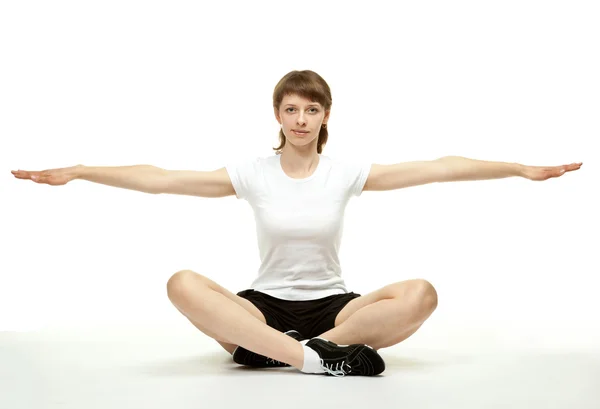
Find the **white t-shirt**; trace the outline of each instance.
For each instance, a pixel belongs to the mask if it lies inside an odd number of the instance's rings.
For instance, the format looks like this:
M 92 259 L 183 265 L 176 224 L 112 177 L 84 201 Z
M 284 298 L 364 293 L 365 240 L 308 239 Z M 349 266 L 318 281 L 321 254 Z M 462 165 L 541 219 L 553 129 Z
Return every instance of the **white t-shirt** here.
M 349 292 L 341 276 L 342 270 L 338 255 L 342 238 L 344 212 L 350 198 L 361 194 L 372 164 L 341 161 L 321 155 L 317 168 L 310 177 L 302 179 L 290 178 L 282 169 L 279 155 L 274 155 L 236 163 L 230 163 L 226 167 L 238 199 L 245 199 L 251 206 L 254 213 L 261 264 L 256 278 L 249 287 L 277 298 L 288 300 L 311 300 Z

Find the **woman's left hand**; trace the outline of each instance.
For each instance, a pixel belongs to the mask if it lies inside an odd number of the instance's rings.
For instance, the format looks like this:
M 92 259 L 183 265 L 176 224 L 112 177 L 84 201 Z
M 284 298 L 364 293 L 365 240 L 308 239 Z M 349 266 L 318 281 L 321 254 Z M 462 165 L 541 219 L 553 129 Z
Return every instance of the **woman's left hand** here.
M 559 177 L 568 172 L 577 170 L 582 166 L 582 162 L 578 163 L 574 163 L 566 165 L 550 167 L 536 166 L 523 166 L 522 172 L 524 177 L 531 180 L 536 181 L 542 181 L 546 180 L 550 178 Z

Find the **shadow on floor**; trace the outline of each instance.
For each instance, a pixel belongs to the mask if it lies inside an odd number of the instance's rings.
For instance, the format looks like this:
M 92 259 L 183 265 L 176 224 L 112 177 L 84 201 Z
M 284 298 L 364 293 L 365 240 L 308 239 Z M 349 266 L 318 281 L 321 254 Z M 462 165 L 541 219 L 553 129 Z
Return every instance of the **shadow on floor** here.
M 140 362 L 139 364 L 129 365 L 126 370 L 142 375 L 156 376 L 160 377 L 167 376 L 211 376 L 239 374 L 244 375 L 251 373 L 289 374 L 297 372 L 296 368 L 287 367 L 281 368 L 257 368 L 242 366 L 235 363 L 229 354 L 220 351 L 216 352 L 211 351 L 203 355 L 195 355 L 187 357 L 159 360 L 152 362 Z M 386 372 L 390 370 L 427 370 L 455 364 L 465 363 L 465 357 L 451 356 L 446 355 L 442 358 L 438 354 L 414 356 L 409 352 L 402 355 L 380 351 L 386 365 Z
M 257 368 L 242 366 L 234 363 L 230 355 L 225 352 L 212 352 L 204 355 L 196 355 L 183 358 L 170 359 L 153 362 L 146 362 L 135 365 L 128 365 L 127 371 L 142 375 L 157 376 L 161 377 L 166 376 L 204 376 L 208 375 L 212 376 L 225 375 L 254 373 L 261 372 L 286 374 L 297 370 L 294 368 Z

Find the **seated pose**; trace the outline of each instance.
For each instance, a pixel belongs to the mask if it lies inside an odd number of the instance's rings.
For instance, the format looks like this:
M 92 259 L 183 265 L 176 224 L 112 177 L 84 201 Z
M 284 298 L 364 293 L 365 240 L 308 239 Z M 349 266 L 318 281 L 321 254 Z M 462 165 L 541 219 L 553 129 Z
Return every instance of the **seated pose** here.
M 422 278 L 396 282 L 364 295 L 348 291 L 343 280 L 338 252 L 340 247 L 345 207 L 352 196 L 360 196 L 363 191 L 386 191 L 437 182 L 493 179 L 518 176 L 538 181 L 561 176 L 566 172 L 579 169 L 582 163 L 551 167 L 526 166 L 516 163 L 490 162 L 452 156 L 431 160 L 382 165 L 335 159 L 321 154 L 328 137 L 327 124 L 331 110 L 332 100 L 329 86 L 316 72 L 306 70 L 289 72 L 276 85 L 273 96 L 274 115 L 281 126 L 279 134 L 280 144 L 271 156 L 238 161 L 213 171 L 168 170 L 149 165 L 110 167 L 89 167 L 84 165 L 40 171 L 12 171 L 15 177 L 52 185 L 62 185 L 76 179 L 154 194 L 175 194 L 217 198 L 233 195 L 248 202 L 254 211 L 261 262 L 257 276 L 249 288 L 234 294 L 205 276 L 189 270 L 175 272 L 167 282 L 167 294 L 174 306 L 198 329 L 218 342 L 239 364 L 260 367 L 293 366 L 302 372 L 342 376 L 350 375 L 373 376 L 384 372 L 385 364 L 377 350 L 399 343 L 415 333 L 437 307 L 437 294 L 432 284 Z

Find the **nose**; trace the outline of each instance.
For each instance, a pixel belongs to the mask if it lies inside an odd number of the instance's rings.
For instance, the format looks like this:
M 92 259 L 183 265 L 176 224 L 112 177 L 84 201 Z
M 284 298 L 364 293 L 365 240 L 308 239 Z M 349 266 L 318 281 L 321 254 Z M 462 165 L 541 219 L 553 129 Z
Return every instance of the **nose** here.
M 297 121 L 298 125 L 302 125 L 306 123 L 305 119 L 304 118 L 304 114 L 302 113 L 300 113 L 297 119 Z

